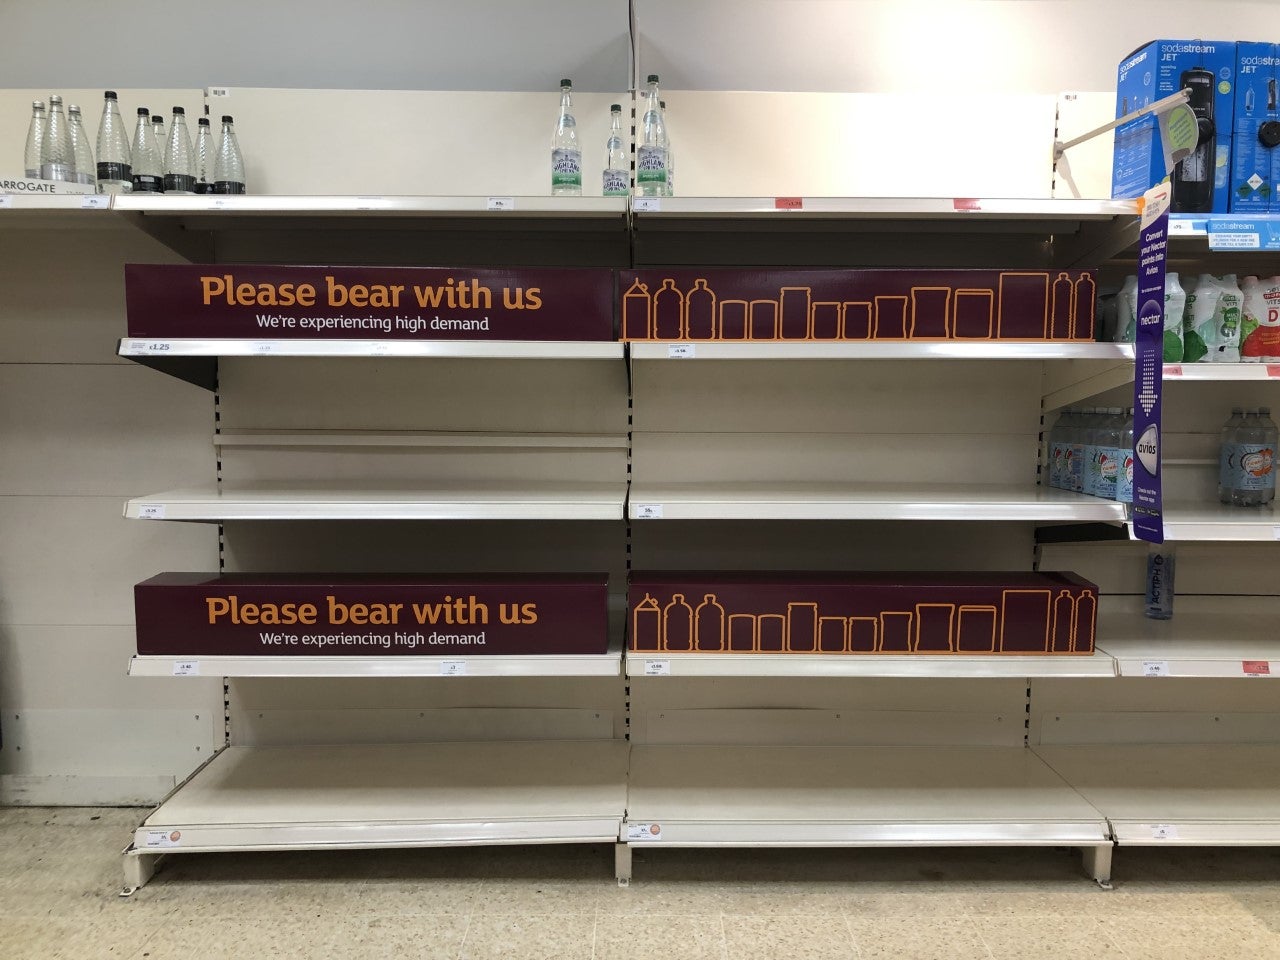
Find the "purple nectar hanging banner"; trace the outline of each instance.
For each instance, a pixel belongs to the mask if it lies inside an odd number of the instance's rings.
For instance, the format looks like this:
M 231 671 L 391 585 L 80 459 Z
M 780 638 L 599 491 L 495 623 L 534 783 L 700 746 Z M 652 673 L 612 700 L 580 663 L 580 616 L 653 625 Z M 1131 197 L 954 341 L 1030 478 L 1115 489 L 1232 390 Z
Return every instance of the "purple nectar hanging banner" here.
M 1164 342 L 1165 282 L 1170 195 L 1169 183 L 1161 183 L 1146 192 L 1140 226 L 1136 337 L 1136 365 L 1134 385 L 1134 459 L 1132 520 L 1134 535 L 1139 539 L 1154 543 L 1163 543 L 1162 495 L 1160 473 L 1161 403 Z

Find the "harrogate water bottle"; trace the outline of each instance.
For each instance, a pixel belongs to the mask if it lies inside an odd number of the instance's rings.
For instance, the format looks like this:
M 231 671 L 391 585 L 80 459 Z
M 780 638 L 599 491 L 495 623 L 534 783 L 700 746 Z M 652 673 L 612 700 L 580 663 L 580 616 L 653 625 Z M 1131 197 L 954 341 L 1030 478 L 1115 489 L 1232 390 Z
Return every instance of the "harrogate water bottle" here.
M 75 181 L 75 161 L 69 123 L 63 111 L 63 101 L 60 95 L 51 95 L 49 99 L 49 110 L 40 155 L 40 178 L 46 180 Z
M 68 104 L 68 122 L 72 143 L 72 149 L 75 160 L 75 182 L 91 186 L 96 186 L 96 168 L 86 132 L 83 126 L 80 108 L 74 104 Z
M 40 156 L 44 141 L 44 134 L 47 121 L 47 114 L 45 101 L 37 100 L 32 103 L 32 115 L 29 125 L 24 155 L 24 177 L 37 180 L 40 176 Z
M 128 193 L 132 191 L 131 153 L 126 130 L 118 108 L 116 91 L 105 91 L 103 109 L 98 130 L 96 143 L 97 167 L 96 173 L 99 191 L 108 194 Z
M 131 147 L 133 192 L 162 193 L 163 189 L 162 161 L 157 152 L 150 122 L 148 108 L 140 107 L 137 111 L 137 122 Z
M 213 184 L 212 193 L 240 195 L 246 193 L 245 169 L 234 127 L 233 116 L 224 114 L 221 118 L 221 133 L 214 161 Z
M 195 149 L 195 165 L 196 177 L 195 192 L 202 195 L 213 192 L 211 179 L 214 154 L 209 116 L 201 116 L 197 122 L 197 133 Z
M 185 109 L 180 106 L 175 106 L 165 153 L 164 174 L 164 188 L 166 193 L 191 194 L 196 193 L 195 159 L 185 120 Z
M 571 98 L 572 82 L 568 79 L 562 79 L 559 116 L 553 133 L 551 153 L 551 176 L 552 196 L 582 196 L 582 158 L 576 131 L 576 121 L 573 115 Z

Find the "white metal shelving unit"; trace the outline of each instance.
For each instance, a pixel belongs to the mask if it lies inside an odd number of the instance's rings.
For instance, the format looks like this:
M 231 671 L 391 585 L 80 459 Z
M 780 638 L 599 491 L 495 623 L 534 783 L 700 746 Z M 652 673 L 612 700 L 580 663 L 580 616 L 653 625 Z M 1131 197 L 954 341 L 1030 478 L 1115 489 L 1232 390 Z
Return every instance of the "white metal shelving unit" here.
M 1140 598 L 1103 598 L 1100 603 L 1098 648 L 1115 660 L 1118 677 L 1180 677 L 1215 679 L 1280 676 L 1280 637 L 1258 630 L 1259 624 L 1273 623 L 1280 612 L 1280 604 L 1275 597 L 1222 597 L 1194 596 L 1177 598 L 1174 619 L 1163 621 L 1145 617 Z
M 681 653 L 675 654 L 627 653 L 625 666 L 628 677 L 720 677 L 901 678 L 949 678 L 962 679 L 1060 677 L 1113 677 L 1116 673 L 1116 663 L 1112 656 L 1100 651 L 1089 655 L 1069 656 L 1001 655 L 883 655 Z
M 1086 851 L 1087 869 L 1102 878 L 1109 876 L 1111 841 L 1105 821 L 1095 808 L 1028 750 L 1004 747 L 800 746 L 653 745 L 633 747 L 628 785 L 627 838 L 647 846 L 962 846 L 1047 845 L 1077 846 Z
M 222 750 L 167 799 L 138 827 L 125 857 L 126 887 L 137 889 L 149 878 L 160 855 L 175 853 L 527 843 L 611 842 L 619 836 L 625 807 L 626 743 L 611 740 L 378 744 L 265 747 L 231 746 Z
M 253 487 L 217 487 L 167 491 L 128 500 L 124 514 L 129 519 L 217 522 L 232 520 L 485 520 L 508 519 L 533 520 L 620 520 L 626 484 L 530 482 L 521 485 L 478 482 L 413 489 L 406 487 L 374 487 L 265 485 Z

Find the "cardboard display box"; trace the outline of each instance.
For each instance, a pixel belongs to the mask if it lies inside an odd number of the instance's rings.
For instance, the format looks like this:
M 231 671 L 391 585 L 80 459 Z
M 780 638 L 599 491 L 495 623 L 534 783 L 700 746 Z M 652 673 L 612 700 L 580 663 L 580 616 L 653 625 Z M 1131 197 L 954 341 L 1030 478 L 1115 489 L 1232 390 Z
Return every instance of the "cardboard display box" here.
M 135 585 L 137 650 L 140 655 L 245 656 L 402 656 L 558 654 L 605 654 L 608 648 L 606 575 L 586 574 L 553 576 L 313 575 L 223 575 L 200 573 L 164 573 Z
M 652 269 L 620 272 L 621 337 L 629 341 L 785 341 L 958 340 L 1085 341 L 1094 340 L 1096 281 L 1092 270 L 874 270 Z
M 1280 92 L 1278 88 L 1276 45 L 1270 42 L 1237 42 L 1237 62 L 1232 146 L 1231 211 L 1265 213 L 1277 206 L 1275 194 L 1275 168 L 1280 162 Z
M 1235 99 L 1236 45 L 1235 41 L 1155 40 L 1135 50 L 1118 65 L 1116 118 L 1122 118 L 1185 88 L 1191 89 L 1190 104 L 1198 119 L 1199 136 L 1196 148 L 1171 171 L 1166 169 L 1165 151 L 1157 118 L 1149 114 L 1117 128 L 1114 143 L 1112 197 L 1133 199 L 1167 178 L 1172 181 L 1172 213 L 1229 212 L 1231 191 L 1231 144 Z
M 898 655 L 999 654 L 1091 654 L 1094 648 L 1098 593 L 1097 586 L 1071 573 L 875 573 L 739 574 L 646 572 L 633 574 L 629 594 L 629 649 L 636 653 L 887 654 Z

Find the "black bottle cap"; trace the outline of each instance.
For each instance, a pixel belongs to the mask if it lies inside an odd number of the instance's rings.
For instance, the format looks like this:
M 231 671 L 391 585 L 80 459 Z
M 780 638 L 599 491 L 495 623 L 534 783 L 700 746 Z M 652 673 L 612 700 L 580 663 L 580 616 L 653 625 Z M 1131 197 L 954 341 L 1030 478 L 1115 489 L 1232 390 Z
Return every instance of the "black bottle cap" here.
M 610 112 L 621 112 L 621 104 L 610 104 Z
M 207 117 L 199 117 L 197 123 L 201 126 L 206 126 L 206 127 L 210 125 L 210 119 Z
M 572 80 L 565 78 L 560 80 L 560 87 L 572 86 Z
M 151 117 L 152 124 L 163 124 L 163 118 L 161 114 L 158 113 Z
M 655 83 L 659 82 L 659 76 L 656 74 L 650 74 L 647 78 L 647 82 L 651 83 Z
M 222 115 L 221 122 L 226 123 L 232 123 L 234 118 L 230 115 Z
M 173 106 L 173 115 L 185 115 L 185 111 L 183 107 L 179 106 Z
M 149 116 L 149 112 L 148 108 L 144 107 L 138 107 L 137 110 L 137 116 Z
M 1276 121 L 1265 121 L 1259 125 L 1258 134 L 1258 139 L 1261 145 L 1269 149 L 1273 149 L 1280 145 L 1280 122 Z
M 110 90 L 104 91 L 104 98 L 111 100 L 117 100 L 117 95 L 116 91 Z

